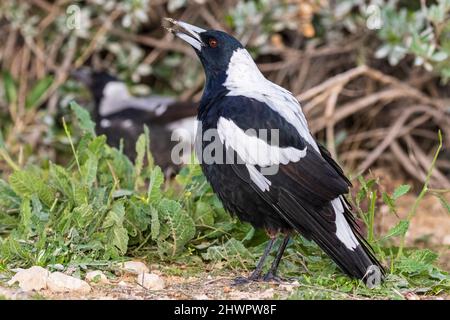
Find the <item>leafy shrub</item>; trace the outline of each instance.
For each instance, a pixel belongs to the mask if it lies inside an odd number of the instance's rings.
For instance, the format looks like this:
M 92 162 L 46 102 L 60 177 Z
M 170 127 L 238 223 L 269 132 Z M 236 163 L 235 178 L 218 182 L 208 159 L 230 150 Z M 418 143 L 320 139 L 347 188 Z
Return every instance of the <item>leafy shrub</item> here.
M 129 251 L 147 251 L 162 259 L 171 259 L 196 250 L 203 250 L 229 238 L 247 241 L 253 238 L 254 230 L 249 225 L 237 223 L 223 208 L 204 178 L 198 165 L 186 166 L 167 189 L 163 191 L 164 177 L 160 167 L 154 166 L 149 147 L 148 129 L 140 136 L 136 144 L 137 156 L 134 165 L 121 151 L 106 145 L 106 136 L 96 136 L 88 112 L 73 102 L 71 106 L 82 132 L 80 140 L 75 144 L 68 126 L 63 124 L 73 151 L 73 159 L 66 168 L 51 162 L 41 168 L 31 165 L 22 169 L 12 162 L 15 171 L 10 175 L 9 181 L 0 180 L 0 229 L 7 237 L 1 238 L 1 253 L 0 264 L 27 266 L 34 265 L 91 263 L 95 261 L 121 258 Z M 7 150 L 0 148 L 6 157 Z M 212 259 L 207 252 L 205 258 Z
M 334 28 L 338 27 L 325 21 L 336 20 L 340 21 L 342 28 L 353 33 L 361 32 L 363 30 L 369 31 L 373 30 L 381 43 L 372 55 L 380 60 L 386 58 L 391 65 L 396 65 L 411 55 L 414 59 L 413 66 L 422 66 L 428 71 L 437 73 L 445 83 L 450 79 L 450 0 L 438 0 L 429 4 L 424 1 L 422 6 L 418 1 L 386 1 L 372 0 L 368 2 L 357 0 L 342 0 L 334 8 L 323 15 L 323 24 Z
M 161 189 L 164 179 L 160 168 L 152 165 L 151 159 L 144 167 L 144 156 L 149 155 L 148 146 L 148 132 L 140 137 L 136 146 L 138 156 L 134 165 L 120 151 L 108 146 L 104 136 L 95 136 L 92 124 L 86 111 L 75 104 L 71 105 L 77 115 L 83 132 L 83 136 L 74 150 L 74 161 L 66 168 L 50 162 L 46 168 L 40 168 L 33 166 L 17 170 L 9 176 L 9 186 L 5 181 L 1 181 L 0 207 L 5 220 L 8 215 L 4 212 L 15 212 L 16 226 L 9 237 L 2 240 L 1 249 L 3 263 L 30 265 L 64 264 L 85 261 L 116 259 L 125 255 L 130 244 L 141 243 L 148 234 L 152 238 L 161 256 L 175 256 L 184 250 L 185 244 L 195 236 L 195 226 L 193 220 L 182 207 L 180 203 L 165 196 Z M 144 180 L 149 185 L 143 193 L 142 187 Z

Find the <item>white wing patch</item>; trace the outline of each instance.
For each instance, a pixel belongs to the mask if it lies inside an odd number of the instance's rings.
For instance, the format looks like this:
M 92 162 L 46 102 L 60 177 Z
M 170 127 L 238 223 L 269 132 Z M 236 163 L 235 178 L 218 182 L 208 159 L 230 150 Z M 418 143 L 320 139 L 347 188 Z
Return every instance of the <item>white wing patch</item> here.
M 119 112 L 127 108 L 136 109 L 153 112 L 158 116 L 164 113 L 167 109 L 167 105 L 175 101 L 175 99 L 171 97 L 156 96 L 146 97 L 135 97 L 130 94 L 125 83 L 118 81 L 113 81 L 108 83 L 107 83 L 103 91 L 103 97 L 100 103 L 99 110 L 99 114 L 102 116 L 107 116 L 117 112 Z
M 334 209 L 336 218 L 335 222 L 336 226 L 336 235 L 340 241 L 344 243 L 344 244 L 348 249 L 353 250 L 359 245 L 359 243 L 350 227 L 343 214 L 344 213 L 344 209 L 340 198 L 339 197 L 331 201 L 332 205 Z
M 280 147 L 271 145 L 255 136 L 251 136 L 247 134 L 231 120 L 220 116 L 217 126 L 218 134 L 221 141 L 225 146 L 233 149 L 246 164 L 253 165 L 257 165 L 261 167 L 265 167 L 282 164 L 285 165 L 291 162 L 297 162 L 306 155 L 307 146 L 302 151 L 293 147 Z
M 261 167 L 268 167 L 281 164 L 285 165 L 291 162 L 296 162 L 306 156 L 307 146 L 302 151 L 293 147 L 280 147 L 268 144 L 267 142 L 255 136 L 248 135 L 238 126 L 231 120 L 220 116 L 217 126 L 218 133 L 220 141 L 228 148 L 232 148 L 245 163 L 251 179 L 262 191 L 268 191 L 271 183 L 264 175 L 255 168 L 255 164 Z
M 301 137 L 311 144 L 316 151 L 319 151 L 317 144 L 309 131 L 306 119 L 296 98 L 287 90 L 267 80 L 259 70 L 247 50 L 240 48 L 235 51 L 231 57 L 227 73 L 227 78 L 223 85 L 230 91 L 227 96 L 245 96 L 267 104 L 270 108 L 279 113 L 282 117 L 296 128 Z

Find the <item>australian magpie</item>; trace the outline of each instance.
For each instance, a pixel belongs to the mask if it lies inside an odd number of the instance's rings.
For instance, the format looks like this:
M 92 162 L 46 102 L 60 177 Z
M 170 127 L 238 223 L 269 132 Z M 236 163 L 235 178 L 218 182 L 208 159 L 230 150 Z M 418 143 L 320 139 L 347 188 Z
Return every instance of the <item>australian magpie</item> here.
M 90 89 L 94 102 L 93 116 L 95 121 L 97 134 L 106 134 L 108 144 L 115 147 L 119 147 L 122 138 L 124 153 L 133 160 L 136 156 L 135 147 L 136 140 L 143 131 L 144 124 L 150 128 L 150 147 L 156 164 L 162 167 L 163 171 L 168 175 L 177 171 L 179 166 L 172 161 L 171 152 L 175 145 L 184 139 L 187 143 L 192 142 L 195 132 L 197 105 L 192 102 L 179 102 L 175 98 L 155 95 L 143 97 L 136 97 L 131 95 L 128 90 L 127 85 L 116 77 L 104 71 L 94 71 L 85 67 L 73 71 L 71 75 Z M 191 147 L 186 147 L 184 151 L 189 151 Z
M 249 53 L 238 40 L 225 32 L 214 30 L 207 30 L 179 21 L 166 19 L 174 25 L 168 30 L 192 46 L 202 63 L 206 77 L 204 91 L 198 110 L 198 126 L 200 141 L 197 155 L 201 160 L 202 171 L 227 210 L 257 228 L 265 229 L 270 238 L 266 249 L 255 270 L 244 282 L 251 280 L 280 280 L 276 273 L 284 251 L 293 232 L 298 232 L 305 237 L 316 242 L 347 275 L 364 280 L 369 287 L 378 284 L 384 273 L 383 268 L 360 233 L 348 202 L 345 197 L 351 184 L 340 167 L 325 148 L 315 141 L 308 128 L 307 121 L 297 100 L 289 91 L 267 80 L 259 70 Z M 276 239 L 281 233 L 284 237 L 276 256 L 267 274 L 262 275 L 262 266 Z M 221 148 L 210 148 L 213 141 Z M 224 156 L 222 161 L 217 155 L 220 151 Z M 270 138 L 278 135 L 276 143 Z M 215 130 L 216 136 L 210 132 Z

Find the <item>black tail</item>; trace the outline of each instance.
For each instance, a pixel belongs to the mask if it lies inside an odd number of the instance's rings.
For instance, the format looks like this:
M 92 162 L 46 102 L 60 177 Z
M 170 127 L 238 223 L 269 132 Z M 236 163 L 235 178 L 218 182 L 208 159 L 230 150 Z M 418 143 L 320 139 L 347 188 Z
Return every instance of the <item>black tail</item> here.
M 348 205 L 344 199 L 340 197 L 332 201 L 329 206 L 322 208 L 318 213 L 317 208 L 307 208 L 299 203 L 292 195 L 288 194 L 283 196 L 280 202 L 282 208 L 289 223 L 299 231 L 305 237 L 316 242 L 347 275 L 363 280 L 368 287 L 373 287 L 379 284 L 383 280 L 385 272 L 381 264 L 374 255 L 372 249 L 362 236 Z M 299 216 L 299 209 L 301 213 Z

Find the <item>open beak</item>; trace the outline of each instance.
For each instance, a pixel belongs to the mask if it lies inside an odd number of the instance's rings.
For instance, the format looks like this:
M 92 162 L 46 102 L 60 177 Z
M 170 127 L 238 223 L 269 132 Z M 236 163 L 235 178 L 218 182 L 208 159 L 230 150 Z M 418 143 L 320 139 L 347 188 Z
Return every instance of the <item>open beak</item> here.
M 201 51 L 201 47 L 205 45 L 201 39 L 200 33 L 207 31 L 206 30 L 193 25 L 180 21 L 175 20 L 170 18 L 166 18 L 164 19 L 173 24 L 173 28 L 166 28 L 167 30 L 188 43 L 197 51 Z

